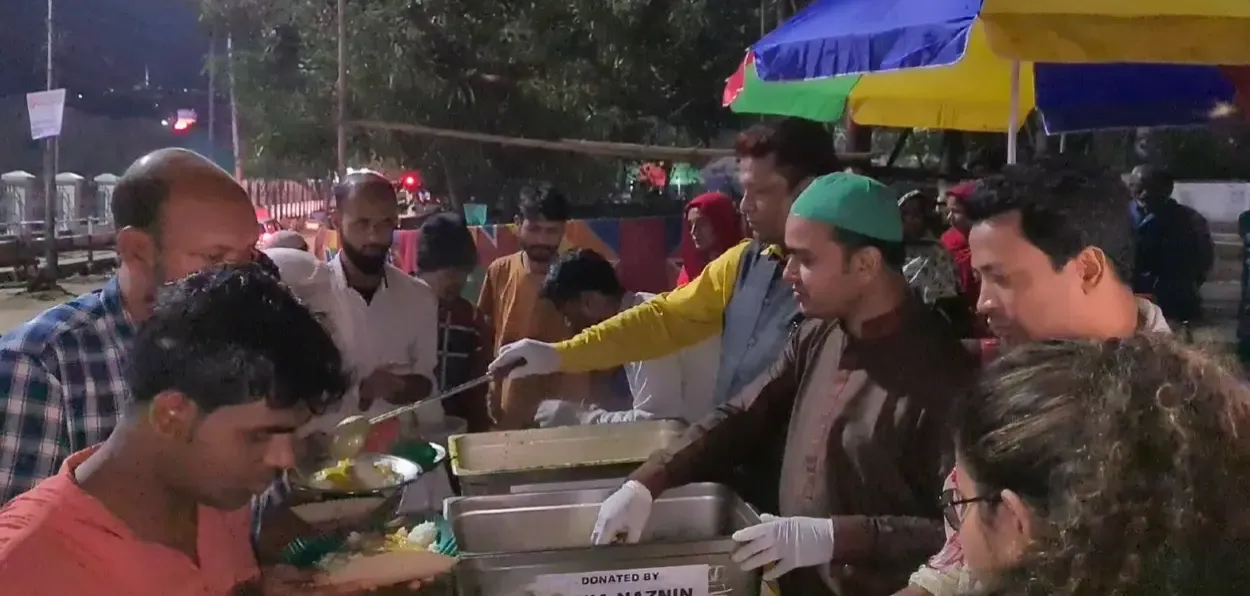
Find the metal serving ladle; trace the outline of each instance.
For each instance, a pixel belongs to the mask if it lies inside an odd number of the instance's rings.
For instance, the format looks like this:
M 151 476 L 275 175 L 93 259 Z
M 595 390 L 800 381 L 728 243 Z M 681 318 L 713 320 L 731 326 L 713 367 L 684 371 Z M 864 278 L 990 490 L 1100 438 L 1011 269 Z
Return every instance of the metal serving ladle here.
M 430 404 L 439 402 L 494 380 L 506 377 L 509 372 L 525 363 L 524 358 L 510 365 L 451 388 L 434 397 L 398 407 L 383 413 L 367 418 L 360 415 L 353 415 L 346 417 L 335 426 L 329 446 L 329 455 L 336 461 L 353 458 L 362 451 L 372 426 Z

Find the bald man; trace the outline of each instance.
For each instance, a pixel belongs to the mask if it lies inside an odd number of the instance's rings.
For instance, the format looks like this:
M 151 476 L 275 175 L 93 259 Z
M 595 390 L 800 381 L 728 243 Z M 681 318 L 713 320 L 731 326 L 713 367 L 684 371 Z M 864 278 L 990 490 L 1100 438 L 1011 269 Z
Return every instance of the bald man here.
M 266 251 L 273 249 L 290 249 L 307 252 L 311 252 L 307 242 L 302 235 L 293 230 L 281 230 L 266 235 L 261 239 L 262 249 Z
M 0 390 L 4 395 L 0 409 L 0 502 L 9 500 L 55 472 L 68 455 L 104 441 L 112 431 L 132 394 L 122 377 L 123 357 L 134 334 L 134 325 L 148 317 L 157 286 L 218 263 L 250 261 L 256 251 L 257 229 L 255 214 L 246 192 L 230 175 L 203 156 L 183 149 L 163 149 L 142 157 L 128 168 L 115 189 L 112 206 L 120 268 L 103 288 L 46 311 L 0 338 Z
M 377 415 L 395 407 L 429 397 L 433 389 L 438 356 L 437 323 L 437 298 L 429 286 L 390 264 L 389 257 L 395 231 L 399 224 L 399 199 L 391 181 L 377 173 L 365 171 L 349 174 L 334 189 L 336 209 L 332 217 L 339 233 L 340 251 L 329 263 L 336 287 L 344 289 L 342 296 L 345 316 L 352 326 L 350 346 L 346 349 L 345 360 L 359 382 L 344 398 L 340 412 L 342 416 L 360 414 Z M 399 435 L 402 426 L 398 422 L 375 426 L 370 445 L 384 451 Z M 417 417 L 424 423 L 440 424 L 444 418 L 441 404 L 433 403 L 417 411 Z

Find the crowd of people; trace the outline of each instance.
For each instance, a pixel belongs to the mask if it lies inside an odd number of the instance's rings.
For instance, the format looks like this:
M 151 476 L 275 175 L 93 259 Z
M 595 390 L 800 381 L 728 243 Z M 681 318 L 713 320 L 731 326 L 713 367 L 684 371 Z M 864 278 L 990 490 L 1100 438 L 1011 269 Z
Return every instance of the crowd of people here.
M 123 176 L 112 199 L 121 267 L 104 288 L 53 308 L 0 338 L 0 586 L 21 595 L 353 594 L 372 586 L 328 587 L 315 574 L 280 565 L 281 547 L 314 531 L 287 506 L 279 478 L 300 462 L 325 456 L 330 430 L 348 414 L 377 414 L 493 373 L 495 381 L 372 429 L 366 449 L 385 453 L 407 437 L 675 418 L 691 425 L 678 442 L 654 455 L 601 504 L 590 543 L 641 540 L 653 500 L 668 489 L 702 480 L 725 483 L 762 512 L 761 523 L 736 532 L 734 562 L 778 581 L 782 594 L 855 596 L 1072 595 L 1235 593 L 1246 585 L 1244 496 L 1250 488 L 1247 389 L 1217 358 L 1168 337 L 1170 327 L 1202 316 L 1199 293 L 1213 259 L 1205 220 L 1171 198 L 1171 181 L 1162 170 L 1142 167 L 1124 178 L 1056 161 L 1009 167 L 936 193 L 904 192 L 842 167 L 828 131 L 819 123 L 790 119 L 744 130 L 736 144 L 742 199 L 709 192 L 688 203 L 677 287 L 658 295 L 628 291 L 605 256 L 588 249 L 561 250 L 571 202 L 555 187 L 530 188 L 517 201 L 518 252 L 490 263 L 477 301 L 462 296 L 479 254 L 462 218 L 440 213 L 422 223 L 415 276 L 388 263 L 400 206 L 394 185 L 380 174 L 356 171 L 335 186 L 333 216 L 342 251 L 327 263 L 290 235 L 273 235 L 261 247 L 248 195 L 226 172 L 191 151 L 162 150 L 139 159 Z M 454 481 L 421 482 L 431 505 L 456 492 Z
M 1241 495 L 1250 476 L 1243 439 L 1248 406 L 1245 385 L 1212 356 L 1169 338 L 1169 318 L 1182 323 L 1200 316 L 1198 289 L 1211 266 L 1210 236 L 1200 216 L 1171 199 L 1171 182 L 1160 170 L 1138 169 L 1127 179 L 1055 161 L 1014 167 L 951 187 L 942 197 L 949 229 L 940 230 L 931 198 L 916 192 L 899 197 L 875 180 L 842 171 L 824 128 L 798 119 L 743 132 L 737 147 L 744 194 L 740 208 L 754 237 L 715 256 L 690 282 L 558 342 L 528 339 L 503 346 L 492 366 L 516 379 L 591 371 L 660 358 L 709 340 L 721 347 L 711 412 L 700 418 L 677 444 L 656 454 L 602 504 L 592 539 L 597 545 L 641 538 L 653 499 L 669 488 L 697 481 L 726 482 L 764 513 L 762 524 L 737 532 L 735 561 L 780 582 L 781 594 L 940 596 L 983 593 L 1071 595 L 1231 593 L 1245 584 Z

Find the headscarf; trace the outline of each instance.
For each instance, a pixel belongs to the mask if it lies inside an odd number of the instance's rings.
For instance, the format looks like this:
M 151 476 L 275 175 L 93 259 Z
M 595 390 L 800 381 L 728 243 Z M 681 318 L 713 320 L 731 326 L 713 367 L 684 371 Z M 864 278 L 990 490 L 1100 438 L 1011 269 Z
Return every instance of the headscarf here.
M 953 258 L 959 287 L 959 293 L 972 312 L 976 312 L 976 304 L 980 294 L 980 284 L 972 264 L 970 247 L 965 233 L 952 226 L 941 235 L 940 241 Z M 960 202 L 965 202 L 976 188 L 976 181 L 969 181 L 957 185 L 947 190 L 946 194 L 953 197 Z
M 697 196 L 686 205 L 683 216 L 683 227 L 681 241 L 681 254 L 683 265 L 676 283 L 678 287 L 684 285 L 699 275 L 710 260 L 715 258 L 740 242 L 744 236 L 740 222 L 732 201 L 727 194 L 716 192 L 710 192 Z M 689 210 L 698 208 L 711 224 L 715 238 L 715 245 L 706 254 L 696 248 L 690 233 Z

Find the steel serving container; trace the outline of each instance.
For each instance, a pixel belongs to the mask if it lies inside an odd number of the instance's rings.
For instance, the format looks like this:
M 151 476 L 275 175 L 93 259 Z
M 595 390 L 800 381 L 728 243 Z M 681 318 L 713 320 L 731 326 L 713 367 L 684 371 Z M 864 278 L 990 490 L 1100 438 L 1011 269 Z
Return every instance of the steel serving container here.
M 729 560 L 735 544 L 730 537 L 734 531 L 759 523 L 759 515 L 724 485 L 706 483 L 689 485 L 665 492 L 656 499 L 640 544 L 591 547 L 590 538 L 600 505 L 613 489 L 550 492 L 451 498 L 445 502 L 444 515 L 450 523 L 462 553 L 455 573 L 459 596 L 518 596 L 541 575 L 662 568 L 691 565 L 708 565 L 709 594 L 724 596 L 759 596 L 761 584 L 760 572 L 744 572 Z
M 614 424 L 571 426 L 554 428 L 455 435 L 448 440 L 452 471 L 459 478 L 463 495 L 474 496 L 540 490 L 536 485 L 551 483 L 571 483 L 622 478 L 631 472 L 654 452 L 675 443 L 687 426 L 681 421 L 663 420 Z
M 288 489 L 292 502 L 303 503 L 327 500 L 369 497 L 389 498 L 402 491 L 427 472 L 420 464 L 402 457 L 387 454 L 365 453 L 351 459 L 357 465 L 384 465 L 397 475 L 397 481 L 390 485 L 365 489 L 353 490 L 321 489 L 310 485 L 309 480 L 319 470 L 334 465 L 334 462 L 325 462 L 317 466 L 312 466 L 307 470 L 297 470 L 288 475 Z M 434 451 L 435 466 L 446 458 L 444 448 L 434 444 L 430 444 Z

